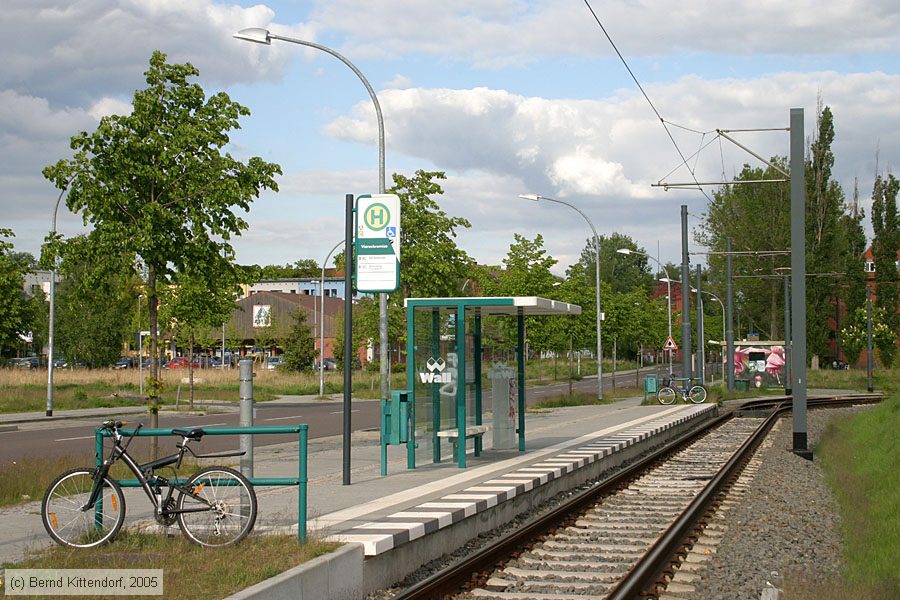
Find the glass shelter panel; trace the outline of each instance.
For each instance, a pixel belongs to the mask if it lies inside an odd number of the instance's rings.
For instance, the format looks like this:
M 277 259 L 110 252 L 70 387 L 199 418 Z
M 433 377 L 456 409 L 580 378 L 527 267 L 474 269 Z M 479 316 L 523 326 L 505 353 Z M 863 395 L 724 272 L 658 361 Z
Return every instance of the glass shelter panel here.
M 458 368 L 459 361 L 456 351 L 456 327 L 457 309 L 451 308 L 417 307 L 415 311 L 414 387 L 415 407 L 415 435 L 418 446 L 416 450 L 416 464 L 423 464 L 452 457 L 452 448 L 446 438 L 438 438 L 435 432 L 456 428 L 456 398 L 459 379 Z

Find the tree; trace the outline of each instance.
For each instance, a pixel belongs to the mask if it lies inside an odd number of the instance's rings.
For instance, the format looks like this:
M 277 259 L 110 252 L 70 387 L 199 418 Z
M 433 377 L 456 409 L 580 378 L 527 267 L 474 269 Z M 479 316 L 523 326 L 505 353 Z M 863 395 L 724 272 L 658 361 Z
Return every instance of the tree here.
M 898 213 L 897 198 L 900 182 L 889 172 L 886 177 L 877 176 L 874 184 L 872 210 L 872 221 L 874 236 L 872 247 L 875 262 L 876 306 L 885 312 L 884 324 L 892 333 L 890 341 L 879 345 L 879 353 L 885 365 L 891 365 L 896 351 L 895 339 L 900 335 L 900 318 L 897 313 L 898 301 L 898 278 L 897 253 L 900 246 L 900 217 Z
M 18 341 L 20 336 L 29 332 L 33 313 L 29 308 L 23 288 L 24 280 L 27 264 L 22 255 L 14 254 L 12 244 L 1 238 L 10 238 L 15 236 L 11 229 L 0 229 L 0 356 L 5 349 Z
M 137 294 L 136 277 L 107 271 L 100 265 L 79 260 L 79 256 L 88 242 L 83 235 L 67 241 L 69 251 L 59 267 L 59 271 L 64 276 L 57 289 L 55 335 L 59 356 L 64 356 L 70 361 L 80 360 L 91 366 L 103 366 L 113 364 L 121 354 L 123 342 L 131 337 L 130 327 Z
M 284 340 L 284 364 L 286 369 L 294 371 L 306 371 L 311 370 L 317 355 L 314 338 L 304 312 L 299 309 L 293 313 L 291 326 Z
M 235 300 L 240 296 L 240 283 L 248 283 L 254 280 L 258 272 L 256 268 L 238 267 L 216 274 L 211 274 L 189 264 L 183 271 L 175 274 L 172 278 L 173 285 L 161 291 L 166 319 L 188 344 L 189 368 L 190 407 L 193 408 L 194 398 L 194 349 L 198 338 L 212 339 L 211 332 L 227 320 L 235 306 Z
M 259 270 L 258 278 L 262 280 L 290 279 L 319 277 L 321 273 L 320 266 L 312 259 L 303 259 L 295 262 L 295 263 L 282 266 L 278 265 L 267 265 L 260 267 L 256 266 Z
M 402 218 L 401 233 L 401 291 L 403 297 L 445 297 L 458 295 L 470 259 L 464 251 L 458 247 L 455 240 L 457 227 L 468 228 L 472 225 L 465 218 L 448 216 L 433 197 L 444 194 L 442 188 L 435 180 L 446 179 L 444 172 L 432 172 L 417 170 L 412 178 L 397 173 L 393 174 L 394 185 L 388 192 L 400 197 Z
M 200 85 L 188 81 L 200 74 L 191 64 L 167 64 L 165 54 L 155 50 L 145 75 L 148 88 L 135 92 L 131 114 L 103 117 L 95 133 L 80 132 L 70 140 L 75 156 L 45 168 L 44 173 L 60 190 L 68 188 L 67 207 L 74 213 L 81 212 L 85 223 L 92 226 L 83 258 L 112 269 L 126 268 L 119 264 L 108 264 L 107 256 L 114 253 L 139 258 L 148 271 L 146 285 L 151 336 L 151 357 L 148 405 L 152 428 L 158 424 L 158 313 L 160 289 L 170 285 L 175 274 L 192 267 L 209 280 L 234 270 L 230 240 L 248 227 L 246 221 L 235 214 L 235 209 L 248 210 L 251 202 L 264 189 L 278 190 L 273 176 L 280 173 L 280 167 L 253 156 L 245 165 L 222 150 L 229 142 L 228 132 L 238 127 L 239 118 L 250 112 L 221 92 L 207 98 Z M 127 262 L 127 271 L 134 271 L 134 260 Z M 157 445 L 151 439 L 151 452 L 155 457 Z
M 548 296 L 559 279 L 549 271 L 558 261 L 547 253 L 543 244 L 543 237 L 539 233 L 533 241 L 515 232 L 508 254 L 503 260 L 504 269 L 495 282 L 488 283 L 485 291 L 486 295 L 501 296 Z M 550 330 L 545 328 L 548 318 L 525 317 L 526 339 L 530 348 L 538 350 L 552 349 Z M 502 347 L 514 348 L 516 339 L 516 325 L 513 319 L 503 318 L 496 324 Z M 490 319 L 485 327 L 490 329 L 495 326 Z
M 646 250 L 640 249 L 631 237 L 614 231 L 609 237 L 599 235 L 601 268 L 600 273 L 601 281 L 609 285 L 612 291 L 624 293 L 640 288 L 648 293 L 652 290 L 653 279 L 648 266 L 648 259 L 638 254 L 624 255 L 617 252 L 618 249 L 625 248 L 646 254 Z M 596 278 L 595 262 L 596 258 L 596 245 L 593 237 L 586 239 L 586 245 L 582 250 L 578 265 L 585 275 L 589 275 L 593 282 Z
M 807 343 L 812 355 L 827 352 L 829 336 L 832 330 L 828 319 L 823 319 L 821 315 L 834 314 L 835 308 L 843 299 L 842 291 L 847 289 L 835 284 L 834 276 L 827 276 L 828 273 L 839 273 L 848 261 L 848 249 L 843 229 L 840 225 L 844 206 L 844 194 L 839 184 L 831 179 L 834 157 L 831 147 L 835 136 L 832 113 L 829 107 L 823 107 L 820 100 L 817 107 L 817 126 L 806 167 L 807 200 L 806 205 L 806 268 L 808 274 L 817 274 L 808 278 L 806 283 L 807 325 Z

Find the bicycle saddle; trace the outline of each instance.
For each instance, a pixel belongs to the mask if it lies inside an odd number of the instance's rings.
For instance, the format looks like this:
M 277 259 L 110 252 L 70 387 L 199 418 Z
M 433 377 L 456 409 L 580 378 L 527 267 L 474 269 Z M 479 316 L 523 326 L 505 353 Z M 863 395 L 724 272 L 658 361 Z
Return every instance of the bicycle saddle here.
M 189 430 L 187 429 L 173 429 L 172 433 L 179 436 L 193 440 L 200 440 L 205 433 L 202 428 L 194 428 Z

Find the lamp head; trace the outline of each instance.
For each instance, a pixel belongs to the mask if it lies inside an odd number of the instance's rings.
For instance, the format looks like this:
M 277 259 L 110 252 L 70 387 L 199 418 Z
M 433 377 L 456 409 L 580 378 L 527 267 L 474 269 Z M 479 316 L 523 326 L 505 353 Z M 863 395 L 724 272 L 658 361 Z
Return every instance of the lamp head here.
M 616 252 L 622 254 L 627 255 L 632 254 L 632 250 L 628 248 L 621 248 L 616 250 Z
M 536 202 L 543 198 L 539 195 L 535 194 L 520 194 L 518 197 L 522 199 L 528 200 Z
M 257 43 L 269 45 L 271 44 L 271 38 L 268 30 L 262 28 L 252 27 L 243 29 L 232 35 L 234 38 Z

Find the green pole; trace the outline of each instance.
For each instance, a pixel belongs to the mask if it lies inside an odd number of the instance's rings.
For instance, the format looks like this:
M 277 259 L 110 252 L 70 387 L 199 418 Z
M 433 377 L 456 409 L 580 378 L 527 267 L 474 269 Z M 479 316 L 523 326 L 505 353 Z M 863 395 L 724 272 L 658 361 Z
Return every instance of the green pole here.
M 479 307 L 475 312 L 474 319 L 473 344 L 474 359 L 473 368 L 475 376 L 475 424 L 479 426 L 483 424 L 482 406 L 482 354 L 481 323 L 481 311 Z M 482 449 L 482 436 L 477 436 L 474 441 L 475 447 L 475 456 L 480 456 Z
M 305 543 L 307 538 L 307 491 L 308 481 L 307 464 L 308 456 L 307 452 L 308 430 L 308 425 L 300 425 L 299 438 L 299 460 L 298 503 L 298 540 L 300 544 Z
M 415 308 L 411 306 L 407 308 L 407 383 L 410 417 L 409 433 L 407 444 L 407 449 L 408 469 L 415 469 L 415 428 L 416 424 L 415 405 Z
M 440 430 L 441 420 L 441 405 L 439 389 L 439 384 L 432 383 L 432 415 L 433 459 L 433 463 L 440 463 L 441 457 L 440 439 L 437 434 Z M 436 360 L 440 357 L 440 317 L 438 308 L 432 308 L 432 358 Z
M 524 317 L 523 310 L 519 307 L 517 319 L 517 340 L 518 358 L 517 362 L 518 370 L 518 413 L 519 447 L 520 452 L 525 452 L 525 336 Z
M 466 347 L 465 307 L 461 302 L 457 307 L 456 332 L 457 370 L 458 377 L 456 395 L 456 421 L 457 429 L 458 465 L 460 469 L 466 467 L 466 364 L 465 355 Z

